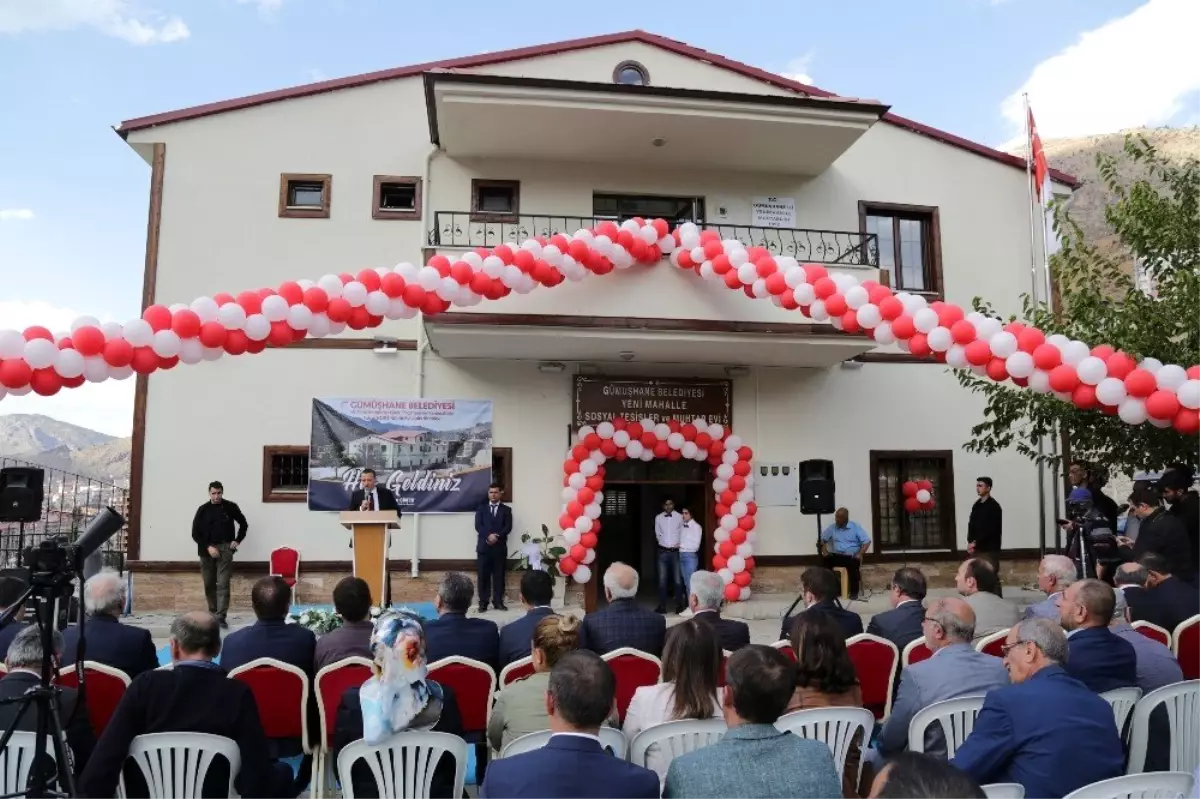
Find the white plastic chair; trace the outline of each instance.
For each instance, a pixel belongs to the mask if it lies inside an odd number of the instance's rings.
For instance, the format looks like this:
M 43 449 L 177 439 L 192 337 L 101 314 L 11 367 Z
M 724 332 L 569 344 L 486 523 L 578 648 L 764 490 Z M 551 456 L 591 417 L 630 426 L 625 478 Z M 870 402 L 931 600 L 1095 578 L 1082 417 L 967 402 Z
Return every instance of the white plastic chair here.
M 1144 770 L 1149 740 L 1151 712 L 1159 705 L 1166 705 L 1171 736 L 1170 745 L 1169 771 L 1192 773 L 1200 763 L 1200 680 L 1192 680 L 1166 686 L 1146 694 L 1134 707 L 1130 737 L 1129 759 L 1127 774 L 1140 774 Z
M 1067 795 L 1064 799 L 1177 799 L 1190 796 L 1194 783 L 1194 778 L 1192 774 L 1180 772 L 1149 772 L 1151 773 L 1132 774 L 1101 781 L 1082 787 Z
M 650 748 L 657 745 L 658 751 L 664 755 L 668 763 L 677 757 L 720 741 L 728 731 L 724 719 L 685 719 L 654 725 L 639 732 L 630 743 L 628 760 L 638 766 L 647 767 L 647 758 Z
M 29 776 L 34 760 L 36 733 L 27 731 L 15 731 L 10 739 L 5 749 L 0 752 L 0 794 L 19 794 L 27 789 Z M 47 735 L 46 752 L 50 765 L 55 762 L 53 742 Z
M 1016 783 L 995 783 L 980 786 L 988 799 L 1024 799 L 1025 795 L 1025 789 L 1023 785 Z
M 357 760 L 364 760 L 370 769 L 378 789 L 377 796 L 411 799 L 421 799 L 429 796 L 436 767 L 442 756 L 448 752 L 455 760 L 455 775 L 452 796 L 461 796 L 464 788 L 468 752 L 466 743 L 460 736 L 444 733 L 427 731 L 421 732 L 408 731 L 395 734 L 379 745 L 372 746 L 361 740 L 352 743 L 343 748 L 336 759 L 344 799 L 355 798 L 351 769 Z
M 923 708 L 915 714 L 910 721 L 908 737 L 908 747 L 911 752 L 925 753 L 925 740 L 927 728 L 935 723 L 939 723 L 944 735 L 946 746 L 946 758 L 951 759 L 973 729 L 975 720 L 983 705 L 985 697 L 981 695 L 973 695 L 936 702 Z
M 1100 693 L 1101 698 L 1105 699 L 1112 707 L 1117 730 L 1119 735 L 1123 735 L 1126 723 L 1137 702 L 1141 699 L 1142 693 L 1141 689 L 1136 687 L 1124 687 Z
M 802 709 L 782 716 L 774 725 L 777 729 L 795 734 L 803 738 L 822 741 L 828 745 L 833 755 L 837 775 L 843 774 L 846 760 L 851 746 L 857 733 L 861 730 L 862 734 L 860 748 L 865 749 L 868 745 L 875 722 L 874 714 L 865 708 L 843 707 Z M 860 758 L 859 774 L 855 776 L 855 785 L 861 777 L 861 769 L 864 758 Z
M 552 734 L 551 730 L 542 730 L 521 736 L 511 741 L 503 747 L 498 757 L 503 758 L 542 748 L 547 744 Z M 600 728 L 599 735 L 602 746 L 606 749 L 611 750 L 615 757 L 625 760 L 627 750 L 627 742 L 623 733 L 618 729 L 611 727 L 605 726 Z
M 205 733 L 185 732 L 143 734 L 136 736 L 130 745 L 128 759 L 137 764 L 145 779 L 150 799 L 192 799 L 200 797 L 205 777 L 215 756 L 223 756 L 229 763 L 228 797 L 239 797 L 234 787 L 234 781 L 240 770 L 240 750 L 236 742 L 228 738 Z M 118 786 L 118 796 L 126 796 L 123 775 Z

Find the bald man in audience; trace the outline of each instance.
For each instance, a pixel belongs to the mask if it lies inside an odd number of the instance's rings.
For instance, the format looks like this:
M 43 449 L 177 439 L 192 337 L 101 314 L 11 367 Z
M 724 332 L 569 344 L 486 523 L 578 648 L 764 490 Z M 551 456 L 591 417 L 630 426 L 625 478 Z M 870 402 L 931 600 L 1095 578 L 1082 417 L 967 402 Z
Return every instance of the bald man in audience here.
M 1076 565 L 1070 558 L 1062 555 L 1046 555 L 1039 564 L 1038 575 L 1038 588 L 1047 594 L 1047 599 L 1026 608 L 1023 618 L 1047 618 L 1057 620 L 1061 615 L 1061 601 L 1063 592 L 1077 580 Z
M 1136 655 L 1132 645 L 1114 634 L 1109 628 L 1115 605 L 1114 589 L 1099 580 L 1087 579 L 1073 584 L 1064 592 L 1061 610 L 1060 623 L 1068 635 L 1068 656 L 1063 666 L 1069 674 L 1097 693 L 1137 685 Z
M 624 563 L 614 562 L 605 572 L 603 581 L 608 607 L 584 617 L 582 637 L 592 651 L 602 655 L 621 647 L 630 647 L 661 657 L 667 625 L 663 616 L 640 607 L 637 601 L 639 578 L 636 570 Z

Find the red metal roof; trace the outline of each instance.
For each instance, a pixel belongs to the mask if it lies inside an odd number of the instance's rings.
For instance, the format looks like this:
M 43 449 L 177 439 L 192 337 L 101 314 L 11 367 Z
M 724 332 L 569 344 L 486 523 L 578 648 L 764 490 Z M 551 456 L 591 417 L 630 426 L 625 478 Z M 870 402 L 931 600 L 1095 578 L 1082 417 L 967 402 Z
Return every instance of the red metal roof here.
M 684 43 L 641 30 L 615 33 L 405 66 L 241 97 L 123 121 L 116 129 L 123 137 L 132 131 L 296 98 L 418 75 L 428 71 L 478 67 L 620 43 L 637 42 L 659 47 L 683 56 L 709 63 L 778 87 L 818 97 L 843 99 L 832 93 Z M 1023 157 L 1003 152 L 888 112 L 882 118 L 885 122 L 1020 169 L 1027 168 Z M 1051 178 L 1074 188 L 1080 185 L 1078 179 L 1058 170 L 1050 169 Z

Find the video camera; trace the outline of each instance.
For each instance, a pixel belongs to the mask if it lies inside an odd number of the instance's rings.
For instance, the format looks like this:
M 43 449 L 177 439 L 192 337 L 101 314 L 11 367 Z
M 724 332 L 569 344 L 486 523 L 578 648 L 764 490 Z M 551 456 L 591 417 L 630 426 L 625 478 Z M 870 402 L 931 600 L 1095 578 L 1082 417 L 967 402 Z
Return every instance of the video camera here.
M 25 547 L 23 554 L 23 566 L 29 571 L 30 595 L 50 599 L 71 597 L 73 579 L 84 571 L 84 560 L 98 549 L 124 525 L 124 519 L 110 507 L 104 507 L 75 542 L 69 543 L 67 537 L 61 536 L 45 539 L 36 544 Z
M 1110 520 L 1097 508 L 1090 497 L 1086 499 L 1067 500 L 1066 513 L 1075 536 L 1074 549 L 1075 558 L 1086 578 L 1093 576 L 1087 566 L 1087 562 L 1104 565 L 1118 563 L 1121 559 L 1115 532 L 1111 528 Z

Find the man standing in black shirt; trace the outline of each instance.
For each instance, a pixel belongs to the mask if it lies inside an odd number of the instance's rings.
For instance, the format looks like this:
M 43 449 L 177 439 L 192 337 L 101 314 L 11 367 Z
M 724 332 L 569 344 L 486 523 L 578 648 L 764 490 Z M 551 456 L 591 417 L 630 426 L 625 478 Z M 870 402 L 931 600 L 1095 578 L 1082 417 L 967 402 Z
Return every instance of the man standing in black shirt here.
M 1170 504 L 1169 512 L 1180 520 L 1187 535 L 1190 547 L 1190 555 L 1189 568 L 1176 575 L 1187 581 L 1196 583 L 1196 561 L 1200 554 L 1200 496 L 1192 488 L 1194 477 L 1191 467 L 1185 464 L 1177 463 L 1169 466 L 1160 480 L 1163 498 Z
M 970 555 L 987 559 L 998 572 L 998 557 L 1001 550 L 1002 526 L 1002 507 L 991 495 L 993 484 L 992 478 L 985 476 L 977 477 L 976 489 L 979 498 L 973 505 L 969 516 L 968 533 L 968 546 L 967 550 Z
M 233 554 L 247 535 L 248 523 L 236 503 L 223 499 L 223 486 L 218 480 L 209 484 L 209 501 L 199 507 L 194 517 L 191 536 L 197 545 L 208 608 L 209 612 L 215 615 L 222 627 L 227 627 L 226 616 L 228 610 Z

